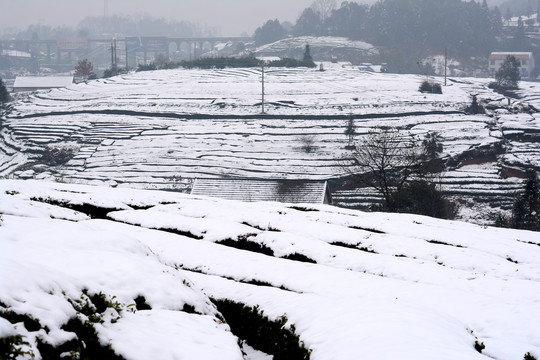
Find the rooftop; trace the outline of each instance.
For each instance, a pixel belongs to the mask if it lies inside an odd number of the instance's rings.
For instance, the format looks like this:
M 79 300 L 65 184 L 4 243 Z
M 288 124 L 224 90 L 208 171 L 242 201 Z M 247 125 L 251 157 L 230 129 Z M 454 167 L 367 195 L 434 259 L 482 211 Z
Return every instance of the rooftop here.
M 214 197 L 231 200 L 238 200 L 247 202 L 270 201 L 289 203 L 308 203 L 321 204 L 330 202 L 330 196 L 326 181 L 290 180 L 234 179 L 224 179 L 220 178 L 216 179 L 201 178 L 195 180 L 191 193 L 193 195 Z

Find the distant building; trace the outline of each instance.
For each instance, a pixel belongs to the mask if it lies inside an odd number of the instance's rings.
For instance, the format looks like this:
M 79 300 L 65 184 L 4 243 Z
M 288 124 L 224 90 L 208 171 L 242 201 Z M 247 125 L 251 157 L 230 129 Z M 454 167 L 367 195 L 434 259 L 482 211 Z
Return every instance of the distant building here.
M 73 83 L 75 77 L 71 76 L 50 76 L 46 77 L 26 76 L 18 76 L 15 80 L 13 87 L 13 91 L 15 92 L 32 91 L 44 89 L 59 88 L 66 87 Z
M 492 52 L 489 58 L 489 75 L 494 76 L 508 56 L 514 56 L 520 63 L 520 74 L 522 78 L 526 79 L 530 78 L 535 66 L 534 58 L 532 52 Z
M 363 63 L 358 66 L 358 70 L 368 72 L 381 73 L 383 69 L 383 65 L 374 65 L 370 63 Z
M 193 195 L 215 197 L 224 199 L 251 202 L 266 201 L 288 203 L 332 204 L 331 195 L 326 181 L 290 180 L 234 179 L 233 178 L 227 179 L 220 178 L 216 179 L 201 178 L 195 180 L 191 193 Z

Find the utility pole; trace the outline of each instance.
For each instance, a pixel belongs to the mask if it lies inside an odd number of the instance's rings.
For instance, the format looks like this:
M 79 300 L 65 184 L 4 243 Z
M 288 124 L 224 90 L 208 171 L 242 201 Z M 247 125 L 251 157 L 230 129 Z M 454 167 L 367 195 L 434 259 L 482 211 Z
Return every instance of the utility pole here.
M 265 79 L 264 78 L 265 74 L 264 63 L 264 59 L 262 62 L 262 114 L 265 114 L 265 85 L 264 83 Z
M 126 72 L 129 73 L 128 60 L 128 42 L 126 37 L 125 39 L 125 45 L 126 61 Z
M 111 74 L 114 74 L 114 43 L 115 42 L 111 41 L 111 50 L 110 48 L 111 52 Z
M 448 51 L 446 47 L 445 50 L 445 60 L 444 71 L 445 79 L 444 86 L 447 86 L 447 63 Z
M 119 73 L 118 72 L 117 55 L 117 40 L 115 37 L 114 42 L 114 64 L 115 74 Z
M 116 39 L 113 39 L 111 42 L 111 71 L 113 75 L 117 75 L 117 64 L 116 60 L 117 54 L 117 46 Z

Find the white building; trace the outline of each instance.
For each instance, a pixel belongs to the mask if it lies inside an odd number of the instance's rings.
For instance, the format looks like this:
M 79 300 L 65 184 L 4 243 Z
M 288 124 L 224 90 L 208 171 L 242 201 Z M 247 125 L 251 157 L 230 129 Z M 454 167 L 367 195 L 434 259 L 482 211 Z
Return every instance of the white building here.
M 15 80 L 13 87 L 13 92 L 32 91 L 43 89 L 59 88 L 66 87 L 73 83 L 74 77 L 72 76 L 53 76 L 43 77 L 35 76 L 18 76 Z
M 492 52 L 489 58 L 489 72 L 490 76 L 494 76 L 495 72 L 497 72 L 500 68 L 508 56 L 513 56 L 519 61 L 520 65 L 520 74 L 523 79 L 530 78 L 531 74 L 535 67 L 534 58 L 532 52 Z

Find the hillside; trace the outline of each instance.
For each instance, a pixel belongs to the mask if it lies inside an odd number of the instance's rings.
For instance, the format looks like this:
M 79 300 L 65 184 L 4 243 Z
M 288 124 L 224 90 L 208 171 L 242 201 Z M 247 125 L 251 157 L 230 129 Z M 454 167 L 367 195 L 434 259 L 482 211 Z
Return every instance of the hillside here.
M 439 182 L 447 193 L 458 198 L 461 206 L 460 218 L 488 224 L 500 210 L 508 210 L 521 183 L 522 169 L 532 166 L 540 169 L 540 123 L 535 109 L 540 108 L 540 84 L 521 82 L 521 100 L 512 100 L 510 107 L 505 97 L 487 88 L 488 79 L 450 78 L 443 95 L 419 93 L 418 88 L 425 76 L 364 73 L 343 64 L 325 63 L 325 72 L 309 69 L 270 69 L 266 74 L 266 115 L 261 115 L 261 77 L 258 69 L 192 70 L 173 70 L 136 73 L 74 85 L 67 88 L 30 94 L 14 103 L 14 110 L 2 123 L 0 134 L 0 176 L 42 179 L 81 183 L 103 183 L 114 186 L 188 191 L 195 177 L 218 177 L 337 179 L 344 173 L 336 160 L 346 155 L 347 138 L 344 134 L 349 116 L 354 114 L 358 140 L 374 127 L 393 126 L 421 138 L 429 131 L 438 131 L 443 137 L 444 155 L 451 165 Z M 337 187 L 334 191 L 335 204 L 351 207 L 365 207 L 378 197 L 367 189 L 348 190 Z M 65 164 L 47 164 L 41 154 L 47 148 L 72 150 L 73 158 Z M 462 111 L 475 93 L 490 110 L 488 115 L 468 115 Z M 313 140 L 314 150 L 306 153 L 302 145 L 305 139 Z
M 540 243 L 536 233 L 492 228 L 409 215 L 366 213 L 327 206 L 297 206 L 273 203 L 244 203 L 196 197 L 168 192 L 109 188 L 33 181 L 0 180 L 0 274 L 0 338 L 20 344 L 17 348 L 35 355 L 82 352 L 105 352 L 128 359 L 270 359 L 244 344 L 242 351 L 236 337 L 238 323 L 258 326 L 252 334 L 267 330 L 246 311 L 240 312 L 226 306 L 228 300 L 245 309 L 255 306 L 280 332 L 275 344 L 291 339 L 280 359 L 309 358 L 315 360 L 344 359 L 418 359 L 462 360 L 491 358 L 501 360 L 522 359 L 526 352 L 540 357 L 538 295 L 540 291 Z M 251 343 L 263 348 L 266 335 L 251 338 Z M 299 342 L 307 350 L 290 355 Z

